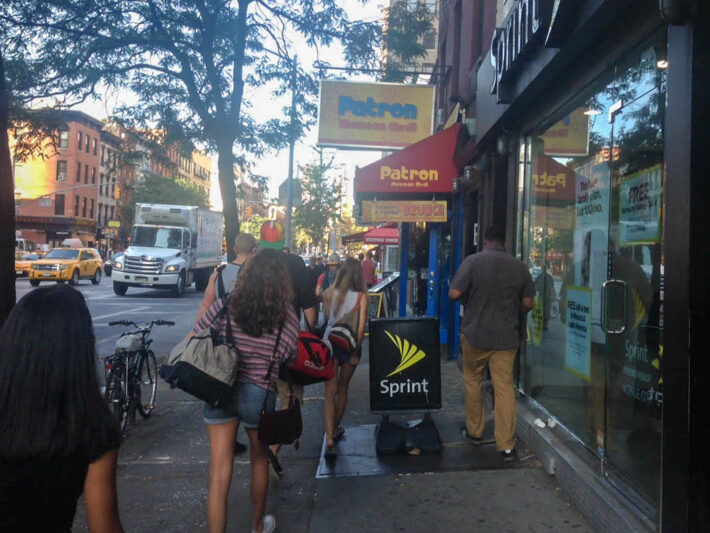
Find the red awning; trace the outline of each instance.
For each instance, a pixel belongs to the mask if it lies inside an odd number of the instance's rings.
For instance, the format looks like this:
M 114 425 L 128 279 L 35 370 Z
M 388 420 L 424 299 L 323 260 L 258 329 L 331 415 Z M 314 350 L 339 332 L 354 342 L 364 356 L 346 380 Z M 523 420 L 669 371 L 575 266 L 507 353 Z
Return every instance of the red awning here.
M 364 244 L 377 245 L 399 245 L 399 233 L 398 228 L 384 227 L 380 228 L 376 228 L 369 231 L 364 235 L 363 240 Z
M 366 231 L 364 232 L 360 232 L 342 236 L 341 239 L 342 245 L 345 245 L 363 241 L 364 237 L 368 232 Z
M 437 133 L 356 171 L 354 182 L 354 193 L 383 193 L 387 192 L 402 193 L 451 193 L 453 180 L 458 176 L 459 169 L 453 159 L 461 131 L 461 122 L 451 127 Z

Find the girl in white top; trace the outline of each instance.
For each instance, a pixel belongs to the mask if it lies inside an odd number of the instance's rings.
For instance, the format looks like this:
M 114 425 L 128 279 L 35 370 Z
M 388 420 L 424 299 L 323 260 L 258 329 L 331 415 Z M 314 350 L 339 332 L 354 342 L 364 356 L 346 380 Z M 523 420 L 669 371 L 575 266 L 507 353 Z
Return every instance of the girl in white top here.
M 327 340 L 329 330 L 349 312 L 358 306 L 357 337 L 357 346 L 350 354 L 335 348 L 334 354 L 335 376 L 325 384 L 324 414 L 327 441 L 325 456 L 327 460 L 336 458 L 335 443 L 344 434 L 344 429 L 340 424 L 346 407 L 349 384 L 359 360 L 367 316 L 367 303 L 366 288 L 360 263 L 352 258 L 348 258 L 340 268 L 334 285 L 324 292 L 324 305 L 328 323 L 324 336 Z

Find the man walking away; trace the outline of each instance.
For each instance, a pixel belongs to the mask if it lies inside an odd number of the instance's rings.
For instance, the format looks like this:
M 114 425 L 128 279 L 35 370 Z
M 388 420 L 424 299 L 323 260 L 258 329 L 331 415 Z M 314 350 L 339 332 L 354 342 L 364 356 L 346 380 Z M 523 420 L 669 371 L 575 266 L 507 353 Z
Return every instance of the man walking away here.
M 496 446 L 504 461 L 513 461 L 516 457 L 514 436 L 516 421 L 516 401 L 513 380 L 514 363 L 520 340 L 520 317 L 533 308 L 535 291 L 531 276 L 526 266 L 504 250 L 505 231 L 493 225 L 484 233 L 484 251 L 467 257 L 455 275 L 449 290 L 449 298 L 453 300 L 464 299 L 464 315 L 461 325 L 461 336 L 465 388 L 466 424 L 463 430 L 463 435 L 478 443 L 482 441 L 485 419 L 481 388 L 485 369 L 489 366 L 494 389 L 494 418 Z
M 365 259 L 361 261 L 363 275 L 366 285 L 368 289 L 376 284 L 376 274 L 375 276 L 376 267 L 375 263 L 372 258 L 372 250 L 368 251 Z

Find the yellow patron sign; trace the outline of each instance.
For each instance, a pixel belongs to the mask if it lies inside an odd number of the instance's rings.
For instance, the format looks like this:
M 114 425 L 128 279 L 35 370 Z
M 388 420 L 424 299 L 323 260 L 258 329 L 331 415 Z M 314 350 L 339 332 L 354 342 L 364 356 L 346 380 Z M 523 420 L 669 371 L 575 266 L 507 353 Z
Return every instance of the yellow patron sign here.
M 362 223 L 399 222 L 447 222 L 447 201 L 362 201 Z
M 405 147 L 431 135 L 433 130 L 434 108 L 434 87 L 387 83 L 368 83 L 321 80 L 320 91 L 318 145 L 331 146 L 349 148 L 396 149 Z

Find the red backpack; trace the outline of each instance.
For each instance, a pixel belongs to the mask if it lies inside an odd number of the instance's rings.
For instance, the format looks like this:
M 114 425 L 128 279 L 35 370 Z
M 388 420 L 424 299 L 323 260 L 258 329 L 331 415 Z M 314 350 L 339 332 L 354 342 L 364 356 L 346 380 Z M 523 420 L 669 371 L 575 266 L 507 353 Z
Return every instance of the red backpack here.
M 307 331 L 303 331 L 299 333 L 297 358 L 291 366 L 282 365 L 280 369 L 280 378 L 292 384 L 307 385 L 330 380 L 334 375 L 333 356 L 329 346 L 315 334 Z

